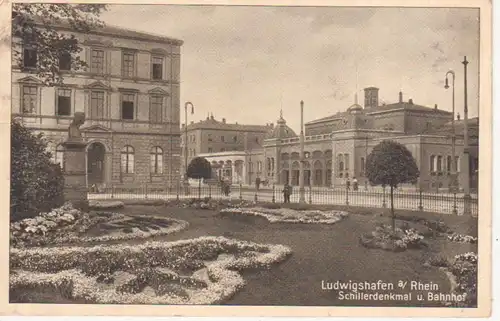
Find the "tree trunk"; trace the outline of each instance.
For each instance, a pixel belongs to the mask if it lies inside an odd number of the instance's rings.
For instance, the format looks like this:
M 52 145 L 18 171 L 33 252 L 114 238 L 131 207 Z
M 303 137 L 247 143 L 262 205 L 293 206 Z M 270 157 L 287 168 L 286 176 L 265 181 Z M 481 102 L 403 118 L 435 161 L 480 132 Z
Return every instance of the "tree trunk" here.
M 393 232 L 395 232 L 395 219 L 394 206 L 393 191 L 393 187 L 391 184 L 390 189 L 390 193 L 391 209 L 392 227 Z
M 201 177 L 199 180 L 199 188 L 198 193 L 198 197 L 201 201 Z

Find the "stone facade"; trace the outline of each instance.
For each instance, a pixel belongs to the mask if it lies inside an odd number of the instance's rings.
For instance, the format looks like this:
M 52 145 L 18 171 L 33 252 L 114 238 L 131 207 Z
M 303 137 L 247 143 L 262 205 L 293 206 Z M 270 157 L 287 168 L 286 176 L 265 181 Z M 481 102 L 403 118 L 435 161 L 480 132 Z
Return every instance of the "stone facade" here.
M 63 73 L 65 83 L 61 86 L 47 87 L 32 73 L 20 70 L 13 60 L 12 87 L 12 115 L 37 132 L 43 132 L 49 141 L 49 148 L 57 162 L 63 163 L 64 153 L 60 146 L 67 136 L 67 129 L 75 112 L 85 112 L 87 120 L 81 128 L 83 137 L 87 143 L 87 185 L 125 187 L 129 185 L 146 184 L 160 187 L 175 186 L 180 180 L 179 162 L 180 152 L 180 49 L 183 41 L 111 27 L 105 27 L 97 32 L 75 35 L 82 46 L 81 57 L 90 66 L 84 71 L 68 71 Z M 12 43 L 23 51 L 23 45 L 17 38 Z M 61 32 L 70 32 L 61 27 Z
M 393 104 L 378 105 L 378 88 L 370 87 L 365 90 L 365 107 L 360 106 L 357 101 L 345 111 L 323 118 L 315 120 L 305 124 L 304 169 L 304 181 L 306 186 L 344 187 L 347 179 L 357 179 L 361 187 L 369 185 L 364 172 L 366 158 L 375 146 L 383 140 L 390 139 L 405 145 L 413 155 L 421 174 L 417 186 L 411 187 L 432 190 L 447 188 L 450 181 L 452 147 L 451 140 L 452 126 L 451 128 L 452 113 L 433 107 L 426 107 L 415 104 L 411 99 L 405 102 L 400 92 L 398 102 Z M 207 158 L 214 165 L 225 169 L 222 175 L 235 182 L 253 184 L 257 177 L 270 183 L 299 185 L 300 150 L 299 137 L 287 125 L 281 114 L 276 125 L 264 141 L 263 147 L 258 151 L 253 150 L 250 157 L 244 154 L 205 153 L 199 155 Z M 470 171 L 471 189 L 477 188 L 478 153 L 478 118 L 469 119 Z M 455 155 L 458 160 L 458 186 L 463 186 L 466 163 L 463 159 L 463 145 L 464 121 L 456 120 L 455 124 L 456 142 Z

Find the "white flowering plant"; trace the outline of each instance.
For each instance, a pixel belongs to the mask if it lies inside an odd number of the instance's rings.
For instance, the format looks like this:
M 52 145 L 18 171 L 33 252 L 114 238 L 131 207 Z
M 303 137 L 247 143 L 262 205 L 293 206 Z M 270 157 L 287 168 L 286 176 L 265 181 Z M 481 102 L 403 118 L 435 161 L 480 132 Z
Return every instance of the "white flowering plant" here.
M 80 299 L 91 303 L 124 304 L 218 304 L 229 298 L 246 283 L 238 271 L 250 268 L 268 268 L 273 264 L 283 261 L 292 253 L 288 247 L 280 245 L 261 244 L 218 237 L 201 237 L 201 238 L 171 242 L 147 242 L 140 245 L 119 245 L 83 247 L 12 249 L 10 263 L 10 292 L 12 296 L 26 287 L 42 289 L 46 287 L 57 288 L 71 299 Z
M 392 226 L 384 224 L 379 224 L 373 232 L 360 235 L 360 244 L 368 248 L 377 248 L 396 252 L 403 251 L 410 248 L 416 249 L 424 247 L 427 245 L 424 240 L 424 236 L 418 233 L 418 231 L 412 228 L 392 228 Z
M 474 244 L 477 243 L 478 239 L 477 237 L 469 236 L 471 235 L 466 235 L 455 233 L 452 234 L 447 236 L 448 240 L 459 243 L 470 243 Z
M 11 246 L 16 247 L 26 247 L 41 246 L 51 244 L 64 244 L 84 242 L 102 242 L 115 240 L 142 239 L 158 235 L 164 235 L 176 232 L 185 229 L 189 224 L 185 221 L 163 217 L 147 216 L 140 217 L 142 221 L 160 221 L 163 223 L 155 229 L 147 230 L 136 228 L 130 228 L 130 234 L 123 231 L 108 232 L 103 235 L 87 235 L 87 232 L 92 228 L 102 224 L 126 222 L 132 218 L 137 218 L 141 216 L 127 216 L 122 214 L 109 212 L 97 212 L 90 214 L 74 209 L 69 202 L 60 208 L 55 209 L 48 213 L 41 213 L 38 217 L 26 219 L 11 224 Z
M 298 210 L 287 208 L 279 208 L 275 209 L 259 207 L 237 207 L 235 208 L 226 208 L 220 210 L 220 214 L 225 215 L 227 214 L 232 215 L 243 215 L 258 216 L 266 218 L 270 223 L 301 223 L 310 224 L 314 223 L 319 224 L 335 224 L 348 216 L 348 213 L 344 211 L 330 210 L 326 211 L 314 210 Z

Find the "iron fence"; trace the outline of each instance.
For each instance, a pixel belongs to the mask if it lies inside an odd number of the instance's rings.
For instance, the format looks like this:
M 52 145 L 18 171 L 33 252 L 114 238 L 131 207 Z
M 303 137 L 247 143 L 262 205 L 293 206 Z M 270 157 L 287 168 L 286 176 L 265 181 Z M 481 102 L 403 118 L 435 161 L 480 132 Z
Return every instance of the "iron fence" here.
M 161 187 L 145 183 L 129 187 L 117 186 L 112 185 L 98 190 L 89 191 L 89 200 L 136 200 L 147 199 L 168 200 L 192 198 L 231 199 L 254 201 L 284 203 L 283 186 L 273 185 L 260 188 L 238 185 L 231 185 L 227 191 L 222 186 L 214 185 L 193 186 L 185 187 L 180 184 L 174 187 Z M 415 211 L 422 211 L 462 215 L 465 209 L 474 216 L 478 216 L 478 205 L 477 194 L 467 198 L 462 194 L 454 193 L 434 193 L 425 191 L 412 191 L 395 189 L 393 194 L 394 208 Z M 356 191 L 352 190 L 314 187 L 305 187 L 303 202 L 310 204 L 331 205 L 339 205 L 376 208 L 389 208 L 391 205 L 389 189 L 376 188 L 367 190 L 361 189 Z M 297 203 L 301 201 L 299 188 L 295 186 L 292 190 L 290 202 Z

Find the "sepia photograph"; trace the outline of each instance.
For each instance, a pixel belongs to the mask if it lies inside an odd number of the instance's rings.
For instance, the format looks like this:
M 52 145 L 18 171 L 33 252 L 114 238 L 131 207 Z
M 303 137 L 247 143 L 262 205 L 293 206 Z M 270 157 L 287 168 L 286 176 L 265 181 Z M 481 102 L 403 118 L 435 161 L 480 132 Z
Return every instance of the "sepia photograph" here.
M 3 119 L 10 133 L 10 154 L 3 155 L 9 165 L 9 207 L 7 266 L 8 305 L 20 311 L 26 306 L 43 303 L 47 311 L 70 305 L 85 311 L 85 306 L 121 306 L 156 306 L 299 307 L 434 308 L 459 316 L 480 311 L 490 313 L 491 171 L 491 89 L 487 87 L 492 73 L 487 36 L 491 3 L 472 0 L 468 6 L 423 7 L 351 5 L 283 5 L 158 3 L 152 4 L 15 2 L 8 4 L 11 20 L 2 31 L 2 41 L 11 59 L 8 87 L 10 108 Z M 258 316 L 260 309 L 246 312 Z

